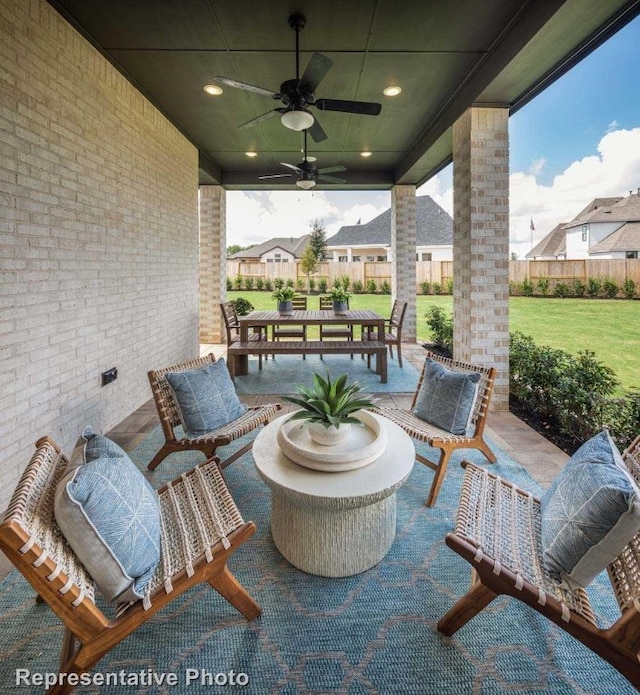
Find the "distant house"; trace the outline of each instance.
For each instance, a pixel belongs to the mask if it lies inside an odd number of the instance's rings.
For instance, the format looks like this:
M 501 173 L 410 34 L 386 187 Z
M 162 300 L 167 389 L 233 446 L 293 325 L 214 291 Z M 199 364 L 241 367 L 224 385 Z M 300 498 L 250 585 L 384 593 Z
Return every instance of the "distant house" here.
M 277 238 L 273 238 L 260 244 L 258 244 L 246 250 L 238 252 L 229 256 L 228 259 L 238 261 L 242 263 L 253 262 L 281 263 L 292 262 L 300 259 L 310 238 L 309 234 L 296 238 L 289 237 Z
M 637 193 L 631 193 L 626 197 L 598 198 L 590 202 L 571 222 L 558 225 L 525 256 L 529 259 L 544 260 L 557 258 L 576 259 L 592 258 L 615 259 L 636 258 L 640 257 L 640 187 Z
M 327 256 L 329 260 L 341 262 L 360 261 L 392 261 L 391 236 L 391 210 L 389 209 L 367 223 L 341 227 L 335 235 L 327 239 Z M 449 214 L 429 196 L 418 196 L 416 200 L 416 219 L 417 227 L 416 260 L 427 261 L 453 260 L 453 221 Z

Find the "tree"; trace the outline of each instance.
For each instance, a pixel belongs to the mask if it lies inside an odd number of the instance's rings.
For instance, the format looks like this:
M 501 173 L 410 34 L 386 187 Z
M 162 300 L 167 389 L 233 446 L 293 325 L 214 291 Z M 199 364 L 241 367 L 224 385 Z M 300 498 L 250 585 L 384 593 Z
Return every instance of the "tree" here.
M 310 235 L 309 246 L 313 251 L 313 253 L 318 262 L 325 260 L 327 243 L 326 242 L 326 231 L 322 220 L 314 220 L 311 224 L 312 230 Z
M 227 257 L 238 252 L 246 250 L 252 246 L 247 246 L 245 247 L 237 244 L 233 244 L 233 245 L 228 246 L 226 250 Z
M 300 261 L 300 267 L 307 277 L 307 294 L 310 294 L 310 275 L 315 272 L 316 272 L 319 262 L 309 241 L 304 251 Z

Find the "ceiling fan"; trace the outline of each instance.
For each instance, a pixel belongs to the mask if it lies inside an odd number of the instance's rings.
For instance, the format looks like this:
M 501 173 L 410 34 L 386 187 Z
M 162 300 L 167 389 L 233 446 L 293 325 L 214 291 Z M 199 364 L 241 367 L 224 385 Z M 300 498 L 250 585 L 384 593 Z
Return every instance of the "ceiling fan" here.
M 305 129 L 304 134 L 304 157 L 303 161 L 297 165 L 292 165 L 287 163 L 281 162 L 282 165 L 291 169 L 299 176 L 296 185 L 301 188 L 307 190 L 315 186 L 317 180 L 333 183 L 346 183 L 346 180 L 332 176 L 326 174 L 341 172 L 346 170 L 345 166 L 339 165 L 330 167 L 316 168 L 315 157 L 307 157 L 307 132 Z M 259 176 L 258 179 L 266 179 L 290 177 L 295 174 L 286 173 L 284 174 L 279 174 Z
M 353 114 L 378 115 L 381 110 L 381 104 L 377 103 L 346 100 L 326 99 L 315 99 L 314 91 L 333 65 L 329 58 L 319 53 L 314 52 L 301 78 L 299 70 L 299 34 L 307 22 L 302 14 L 292 14 L 289 19 L 289 25 L 296 33 L 296 78 L 287 80 L 281 84 L 279 93 L 221 76 L 213 77 L 214 81 L 229 86 L 272 98 L 282 102 L 283 106 L 271 110 L 239 126 L 240 129 L 250 128 L 270 118 L 277 113 L 281 113 L 281 121 L 287 128 L 298 131 L 308 130 L 315 141 L 320 142 L 328 138 L 317 120 L 307 107 L 312 106 L 320 110 L 345 112 Z

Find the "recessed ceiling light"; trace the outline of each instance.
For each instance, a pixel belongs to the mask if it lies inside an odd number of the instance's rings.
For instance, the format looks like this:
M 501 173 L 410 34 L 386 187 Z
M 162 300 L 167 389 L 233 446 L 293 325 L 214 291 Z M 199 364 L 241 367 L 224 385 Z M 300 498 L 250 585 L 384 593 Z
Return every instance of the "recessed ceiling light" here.
M 247 151 L 246 150 L 245 155 L 250 158 L 254 158 L 258 156 L 258 153 L 254 151 Z
M 361 157 L 367 158 L 373 155 L 371 151 L 362 151 L 360 154 Z
M 398 86 L 391 86 L 384 89 L 383 91 L 383 95 L 393 97 L 391 96 L 396 96 L 401 93 L 402 89 Z
M 223 92 L 222 88 L 220 86 L 216 85 L 209 84 L 204 86 L 203 89 L 206 93 L 210 95 L 217 96 L 221 95 Z

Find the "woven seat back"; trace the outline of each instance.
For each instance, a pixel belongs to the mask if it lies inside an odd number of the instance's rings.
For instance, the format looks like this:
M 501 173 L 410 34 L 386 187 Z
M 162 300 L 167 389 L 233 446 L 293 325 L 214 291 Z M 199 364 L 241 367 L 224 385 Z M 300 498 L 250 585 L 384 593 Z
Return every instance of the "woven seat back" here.
M 174 428 L 181 423 L 177 404 L 165 375 L 170 372 L 181 372 L 196 369 L 215 362 L 216 358 L 212 353 L 203 357 L 194 359 L 186 362 L 157 370 L 148 371 L 148 376 L 152 392 L 157 408 L 165 437 L 169 440 L 175 439 Z
M 36 451 L 23 473 L 10 502 L 0 527 L 0 544 L 17 568 L 50 605 L 52 609 L 68 623 L 74 624 L 73 613 L 78 612 L 78 618 L 83 626 L 78 632 L 89 627 L 99 630 L 106 621 L 104 616 L 94 605 L 94 587 L 90 576 L 66 541 L 55 520 L 54 511 L 54 495 L 57 484 L 68 469 L 68 461 L 53 442 L 46 437 L 38 441 Z
M 608 573 L 613 586 L 620 609 L 623 611 L 630 607 L 636 602 L 640 602 L 640 532 L 634 538 L 625 548 L 615 561 L 608 566 Z M 624 453 L 622 458 L 636 483 L 640 488 L 640 435 L 634 441 Z
M 488 411 L 490 397 L 495 377 L 495 370 L 489 367 L 467 363 L 432 353 L 427 351 L 427 356 L 443 365 L 446 368 L 455 371 L 469 373 L 476 372 L 482 374 L 478 386 L 478 394 L 476 398 L 471 416 L 471 422 L 474 426 L 485 419 Z M 413 399 L 412 408 L 414 406 L 424 378 L 426 367 L 426 361 L 425 361 Z

